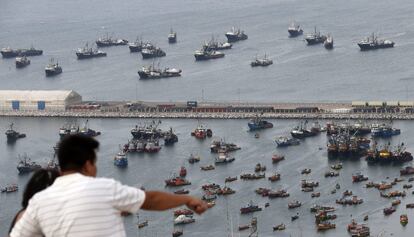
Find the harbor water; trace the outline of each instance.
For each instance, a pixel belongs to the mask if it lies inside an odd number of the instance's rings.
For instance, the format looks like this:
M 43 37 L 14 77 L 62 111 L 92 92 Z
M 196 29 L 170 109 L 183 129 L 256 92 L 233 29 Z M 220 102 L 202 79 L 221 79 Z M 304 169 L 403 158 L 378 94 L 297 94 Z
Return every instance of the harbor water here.
M 43 56 L 31 57 L 31 65 L 22 69 L 15 69 L 14 59 L 0 59 L 0 89 L 71 89 L 80 93 L 84 100 L 115 100 L 180 101 L 195 100 L 316 102 L 323 101 L 377 100 L 384 101 L 413 100 L 414 70 L 411 63 L 414 56 L 414 14 L 414 2 L 409 0 L 389 1 L 268 0 L 260 1 L 196 1 L 182 0 L 124 1 L 72 0 L 40 1 L 5 0 L 0 3 L 0 47 L 25 48 L 32 46 L 44 50 Z M 408 236 L 414 229 L 410 222 L 405 228 L 399 224 L 399 214 L 407 213 L 410 220 L 414 218 L 412 211 L 405 209 L 405 203 L 414 202 L 410 189 L 395 213 L 384 217 L 382 209 L 391 205 L 391 200 L 380 197 L 377 190 L 364 188 L 364 184 L 352 184 L 351 174 L 361 172 L 376 182 L 399 176 L 400 166 L 368 166 L 364 160 L 345 161 L 339 177 L 324 179 L 323 174 L 336 161 L 328 160 L 326 152 L 326 138 L 324 134 L 308 139 L 299 146 L 277 150 L 273 138 L 286 134 L 300 121 L 292 120 L 270 120 L 275 124 L 274 128 L 260 132 L 260 139 L 255 139 L 253 133 L 247 131 L 247 120 L 202 120 L 213 129 L 214 137 L 203 141 L 196 140 L 189 133 L 197 126 L 198 120 L 163 120 L 160 126 L 165 130 L 171 126 L 178 134 L 179 142 L 171 147 L 163 147 L 158 154 L 130 154 L 128 169 L 118 169 L 113 164 L 113 157 L 118 151 L 118 146 L 131 138 L 130 131 L 136 124 L 150 121 L 134 119 L 90 119 L 89 124 L 91 128 L 101 131 L 98 164 L 98 175 L 117 179 L 126 184 L 149 189 L 173 191 L 164 187 L 164 180 L 185 164 L 191 183 L 190 194 L 202 197 L 201 185 L 210 182 L 224 184 L 225 177 L 253 171 L 255 164 L 259 162 L 268 166 L 267 177 L 274 171 L 281 172 L 281 180 L 272 184 L 268 180 L 250 181 L 237 181 L 228 185 L 236 190 L 236 194 L 219 198 L 216 205 L 204 215 L 197 217 L 196 223 L 184 226 L 184 236 L 228 236 L 228 225 L 237 234 L 237 226 L 249 223 L 252 216 L 258 217 L 259 236 L 273 236 L 272 227 L 283 222 L 288 227 L 277 236 L 347 236 L 345 227 L 354 217 L 359 223 L 364 215 L 369 215 L 368 224 L 374 237 L 381 232 L 386 236 Z M 0 127 L 5 131 L 10 123 L 14 122 L 16 130 L 28 134 L 13 145 L 7 145 L 5 136 L 0 136 L 0 186 L 16 182 L 20 189 L 17 193 L 0 194 L 0 235 L 5 236 L 13 216 L 19 209 L 23 188 L 30 176 L 17 174 L 18 156 L 26 154 L 33 160 L 44 165 L 52 156 L 60 127 L 66 124 L 84 124 L 85 119 L 11 118 L 0 119 Z M 156 60 L 142 60 L 141 55 L 130 53 L 126 46 L 103 48 L 109 56 L 81 61 L 76 59 L 75 50 L 88 42 L 91 46 L 95 40 L 107 34 L 133 41 L 138 35 L 167 51 L 167 56 Z M 224 33 L 233 26 L 239 27 L 248 34 L 249 40 L 236 43 L 223 59 L 195 63 L 193 52 L 212 37 L 225 41 Z M 140 212 L 139 221 L 149 220 L 149 225 L 138 232 L 136 216 L 125 217 L 127 236 L 170 236 L 173 229 L 171 212 Z M 201 172 L 199 166 L 213 163 L 215 156 L 209 152 L 210 141 L 220 137 L 237 144 L 243 148 L 235 153 L 236 161 L 207 172 Z M 315 25 L 323 33 L 330 33 L 335 39 L 334 50 L 328 51 L 320 45 L 307 47 L 302 37 L 288 38 L 287 27 L 292 20 L 299 22 L 306 32 L 312 32 Z M 316 231 L 313 214 L 308 211 L 313 202 L 337 207 L 336 229 L 324 233 Z M 152 63 L 165 67 L 175 67 L 183 70 L 183 77 L 147 81 L 138 79 L 138 68 Z M 364 52 L 360 52 L 356 43 L 373 32 L 396 42 L 395 48 Z M 379 143 L 405 143 L 409 151 L 414 152 L 413 125 L 411 121 L 397 121 L 394 126 L 402 129 L 402 134 Z M 285 188 L 290 194 L 290 198 L 269 200 L 253 193 L 259 187 Z M 333 204 L 347 188 L 365 200 L 362 205 L 344 207 Z M 312 199 L 309 193 L 300 192 L 301 179 L 319 180 L 321 197 Z M 251 200 L 262 206 L 269 201 L 270 206 L 253 215 L 240 216 L 239 209 Z M 63 68 L 63 73 L 53 78 L 46 78 L 44 68 L 52 56 Z M 254 57 L 265 54 L 275 62 L 267 68 L 251 68 L 249 64 Z M 199 164 L 190 165 L 185 161 L 191 153 L 198 154 L 203 158 Z M 275 153 L 284 154 L 287 159 L 276 165 L 271 164 L 271 156 Z M 167 36 L 171 27 L 177 32 L 177 44 L 168 44 Z M 286 205 L 295 198 L 304 204 L 298 209 L 289 210 Z M 310 175 L 299 175 L 302 168 L 312 168 Z M 342 188 L 335 194 L 329 193 L 339 182 Z M 289 218 L 297 212 L 300 217 L 293 223 Z M 401 191 L 404 181 L 394 187 Z M 227 208 L 231 216 L 227 222 Z
M 236 2 L 215 0 L 196 2 L 185 0 L 166 2 L 162 0 L 146 1 L 127 0 L 119 2 L 93 0 L 86 2 L 80 0 L 68 1 L 59 0 L 51 2 L 47 0 L 28 2 L 22 0 L 10 1 L 1 2 L 0 13 L 0 47 L 25 48 L 33 46 L 44 50 L 44 56 L 31 57 L 31 65 L 21 70 L 15 69 L 13 58 L 0 60 L 1 89 L 74 89 L 89 100 L 193 100 L 292 101 L 409 100 L 413 97 L 414 75 L 412 60 L 414 53 L 414 17 L 412 13 L 414 2 L 407 0 L 399 0 L 398 4 L 383 0 L 378 1 L 278 0 L 268 0 L 256 2 L 241 0 Z M 167 56 L 155 60 L 155 65 L 183 69 L 182 77 L 151 81 L 139 80 L 137 72 L 142 66 L 152 64 L 153 60 L 142 60 L 140 53 L 129 53 L 127 45 L 101 49 L 109 56 L 90 60 L 77 61 L 75 51 L 87 42 L 93 46 L 96 39 L 107 34 L 133 41 L 139 36 L 154 43 L 166 51 Z M 224 51 L 225 58 L 195 63 L 194 51 L 200 48 L 203 42 L 210 40 L 212 36 L 221 41 L 225 40 L 224 33 L 230 30 L 232 26 L 239 27 L 249 35 L 248 40 L 235 43 L 232 49 Z M 306 33 L 313 32 L 315 26 L 324 34 L 330 33 L 335 39 L 334 51 L 325 50 L 322 45 L 307 46 L 302 37 L 288 38 L 287 28 L 292 20 L 299 22 Z M 396 42 L 395 48 L 361 52 L 356 44 L 373 33 Z M 45 78 L 44 68 L 52 56 L 63 68 L 63 73 L 57 77 Z M 266 54 L 275 64 L 265 68 L 252 68 L 249 63 L 257 56 Z M 177 44 L 168 44 L 167 36 L 171 27 L 177 32 Z
M 273 140 L 277 136 L 289 134 L 290 128 L 299 124 L 296 120 L 270 120 L 276 127 L 259 132 L 260 138 L 255 138 L 255 133 L 248 131 L 247 120 L 206 120 L 200 121 L 213 130 L 213 137 L 202 141 L 190 136 L 190 132 L 197 126 L 198 120 L 163 120 L 159 128 L 166 129 L 173 127 L 179 138 L 179 142 L 170 147 L 163 146 L 158 154 L 128 154 L 129 164 L 125 170 L 113 166 L 113 158 L 118 151 L 118 145 L 126 143 L 131 137 L 130 131 L 136 124 L 150 122 L 150 120 L 124 119 L 93 119 L 88 121 L 91 128 L 103 132 L 97 138 L 101 144 L 98 155 L 98 176 L 112 177 L 128 185 L 150 189 L 173 191 L 180 188 L 165 188 L 164 180 L 169 178 L 174 173 L 178 174 L 180 166 L 184 165 L 188 171 L 187 177 L 193 184 L 187 187 L 191 195 L 202 196 L 201 185 L 208 183 L 217 183 L 223 186 L 225 177 L 238 176 L 242 173 L 253 173 L 255 165 L 259 162 L 267 166 L 266 179 L 256 181 L 244 181 L 240 180 L 227 184 L 237 193 L 216 199 L 216 205 L 202 216 L 196 216 L 196 223 L 184 227 L 185 236 L 224 236 L 228 234 L 227 228 L 232 224 L 236 237 L 238 225 L 248 224 L 252 216 L 258 217 L 258 227 L 260 236 L 274 236 L 272 226 L 282 223 L 286 223 L 286 230 L 276 234 L 280 236 L 346 236 L 346 225 L 354 218 L 360 222 L 365 215 L 369 215 L 368 224 L 373 235 L 385 231 L 385 236 L 407 236 L 414 228 L 410 223 L 404 228 L 399 223 L 399 215 L 407 212 L 409 219 L 414 218 L 412 211 L 405 208 L 405 204 L 414 202 L 414 198 L 410 189 L 395 213 L 384 217 L 382 209 L 391 205 L 391 199 L 381 198 L 377 189 L 365 189 L 365 182 L 353 184 L 351 176 L 357 172 L 361 172 L 374 182 L 387 181 L 399 176 L 399 170 L 404 166 L 368 166 L 365 160 L 331 160 L 327 158 L 326 144 L 327 140 L 325 134 L 306 139 L 301 145 L 285 148 L 277 148 Z M 14 122 L 16 130 L 27 133 L 27 137 L 19 140 L 13 145 L 7 145 L 4 138 L 0 146 L 0 184 L 17 183 L 22 189 L 30 175 L 18 175 L 16 167 L 19 155 L 26 153 L 32 160 L 44 165 L 53 155 L 53 147 L 58 140 L 58 129 L 65 124 L 84 124 L 85 120 L 46 119 L 40 118 L 6 118 L 0 121 L 0 127 L 6 127 L 10 122 Z M 149 225 L 138 232 L 136 216 L 125 217 L 125 222 L 128 236 L 169 236 L 173 230 L 173 216 L 171 212 L 151 212 L 141 211 L 139 221 L 149 220 Z M 215 154 L 210 153 L 210 144 L 212 140 L 221 138 L 241 146 L 241 150 L 232 153 L 236 159 L 233 163 L 218 166 L 213 171 L 201 171 L 200 166 L 214 164 Z M 316 231 L 313 214 L 308 210 L 314 203 L 335 206 L 337 210 L 336 229 L 321 233 Z M 4 235 L 13 216 L 19 208 L 22 190 L 18 192 L 0 195 L 0 234 Z M 389 140 L 379 140 L 379 144 L 404 142 L 407 146 L 408 151 L 414 151 L 414 141 L 411 135 L 414 131 L 412 121 L 398 121 L 393 125 L 402 129 L 402 134 Z M 254 190 L 260 187 L 266 187 L 274 189 L 284 188 L 290 193 L 290 197 L 283 199 L 271 199 L 255 194 Z M 334 203 L 347 188 L 365 201 L 360 205 L 343 207 Z M 314 192 L 321 192 L 321 198 L 311 198 L 311 194 L 302 192 L 300 186 L 301 179 L 319 181 L 320 185 Z M 239 209 L 251 200 L 263 207 L 267 201 L 270 206 L 252 215 L 240 215 Z M 339 177 L 324 178 L 323 174 L 331 165 L 340 161 L 344 162 Z M 188 164 L 187 160 L 191 153 L 201 155 L 201 161 L 192 165 Z M 272 164 L 271 159 L 272 154 L 284 154 L 286 159 L 277 164 Z M 302 202 L 302 207 L 293 210 L 287 208 L 288 201 L 298 200 Z M 281 173 L 281 180 L 273 183 L 267 179 L 274 172 Z M 401 190 L 407 180 L 394 186 L 391 190 Z M 306 176 L 299 173 L 305 168 L 309 168 L 313 171 Z M 341 187 L 335 195 L 330 193 L 338 182 Z M 297 221 L 291 223 L 290 219 L 298 211 L 300 216 Z M 227 221 L 227 208 L 231 220 Z M 247 236 L 247 232 L 240 235 Z

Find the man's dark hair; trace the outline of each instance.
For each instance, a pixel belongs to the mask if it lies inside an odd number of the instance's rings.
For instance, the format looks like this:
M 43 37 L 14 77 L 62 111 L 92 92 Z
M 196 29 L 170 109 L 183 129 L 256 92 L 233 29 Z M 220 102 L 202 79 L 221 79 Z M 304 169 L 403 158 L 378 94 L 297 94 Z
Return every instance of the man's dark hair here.
M 58 158 L 59 164 L 61 171 L 79 171 L 85 164 L 88 160 L 94 163 L 96 159 L 95 151 L 99 146 L 99 142 L 92 138 L 84 135 L 69 135 L 64 138 L 59 144 L 58 149 Z

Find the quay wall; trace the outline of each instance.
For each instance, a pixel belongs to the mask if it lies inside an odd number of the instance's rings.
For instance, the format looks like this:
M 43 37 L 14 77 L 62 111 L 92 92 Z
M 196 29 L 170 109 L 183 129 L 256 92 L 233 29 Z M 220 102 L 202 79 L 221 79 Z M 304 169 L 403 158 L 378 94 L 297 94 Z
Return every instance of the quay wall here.
M 365 119 L 379 120 L 377 119 L 414 120 L 414 106 L 410 104 L 409 106 L 398 103 L 393 105 L 387 105 L 384 103 L 350 103 L 343 102 L 339 103 L 275 103 L 221 102 L 194 102 L 190 103 L 180 102 L 143 102 L 145 101 L 127 102 L 123 101 L 99 102 L 84 102 L 67 107 L 65 111 L 57 110 L 6 110 L 0 109 L 0 117 L 59 117 L 82 118 L 167 118 L 190 119 L 248 119 L 258 115 L 264 118 L 271 119 Z
M 256 113 L 243 113 L 235 112 L 231 113 L 225 112 L 196 113 L 180 112 L 112 112 L 90 111 L 78 111 L 50 112 L 28 111 L 15 111 L 1 112 L 0 110 L 0 117 L 34 117 L 57 118 L 59 117 L 64 118 L 148 118 L 171 119 L 249 119 L 257 115 Z M 309 113 L 265 113 L 261 114 L 261 117 L 269 119 L 321 119 L 334 120 L 339 119 L 372 120 L 381 120 L 385 119 L 402 120 L 414 120 L 414 114 L 394 113 L 339 113 Z

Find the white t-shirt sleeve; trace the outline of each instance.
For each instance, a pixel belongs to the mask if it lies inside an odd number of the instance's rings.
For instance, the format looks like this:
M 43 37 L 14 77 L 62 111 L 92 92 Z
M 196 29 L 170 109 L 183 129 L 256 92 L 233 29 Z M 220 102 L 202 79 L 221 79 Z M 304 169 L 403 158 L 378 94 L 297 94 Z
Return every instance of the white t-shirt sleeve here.
M 114 181 L 113 186 L 113 198 L 112 203 L 114 207 L 115 208 L 121 211 L 132 213 L 137 213 L 143 204 L 145 200 L 145 192 L 137 188 L 131 187 L 126 185 L 122 185 L 119 181 Z
M 41 231 L 41 229 L 38 222 L 36 218 L 36 211 L 35 204 L 33 204 L 31 199 L 27 208 L 20 219 L 21 220 L 18 220 L 11 232 L 10 237 L 42 237 L 43 235 Z

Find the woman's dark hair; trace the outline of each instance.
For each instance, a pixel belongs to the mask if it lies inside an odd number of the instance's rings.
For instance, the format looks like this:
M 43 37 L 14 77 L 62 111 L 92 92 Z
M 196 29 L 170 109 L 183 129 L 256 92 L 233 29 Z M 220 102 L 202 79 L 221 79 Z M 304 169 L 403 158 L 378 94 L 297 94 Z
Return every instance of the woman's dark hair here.
M 17 213 L 12 222 L 10 227 L 9 232 L 10 233 L 16 222 L 17 218 L 21 212 L 25 210 L 27 207 L 30 199 L 37 193 L 45 189 L 51 185 L 52 185 L 55 180 L 59 175 L 59 173 L 57 170 L 45 169 L 41 169 L 37 171 L 33 174 L 33 175 L 28 182 L 26 186 L 23 194 L 22 205 L 22 209 Z
M 23 209 L 27 208 L 29 201 L 36 193 L 41 191 L 52 185 L 55 179 L 59 176 L 59 172 L 55 170 L 45 169 L 41 169 L 37 171 L 36 171 L 28 182 L 26 186 L 23 194 L 22 205 Z
M 92 138 L 84 135 L 69 135 L 62 140 L 59 144 L 58 149 L 58 158 L 59 164 L 61 171 L 78 171 L 84 166 L 87 161 L 95 162 L 96 158 L 95 150 L 99 148 L 99 142 Z

